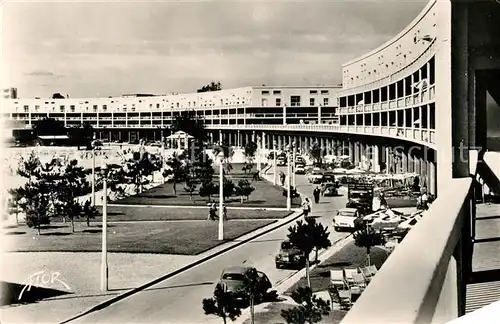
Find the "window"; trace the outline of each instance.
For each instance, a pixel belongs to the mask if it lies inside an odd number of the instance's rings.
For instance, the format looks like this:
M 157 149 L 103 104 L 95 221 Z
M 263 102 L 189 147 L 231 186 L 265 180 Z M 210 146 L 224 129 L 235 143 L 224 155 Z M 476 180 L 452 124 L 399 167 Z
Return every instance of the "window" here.
M 107 105 L 103 105 L 103 111 L 106 111 L 107 109 Z
M 60 112 L 64 112 L 65 108 L 64 104 L 63 106 L 62 104 L 60 107 Z
M 98 107 L 97 105 L 93 105 L 93 111 L 96 112 Z
M 328 95 L 329 94 L 329 90 L 321 90 L 321 94 L 324 95 Z
M 156 105 L 157 110 L 158 109 L 160 108 L 160 104 L 158 102 Z
M 329 104 L 329 98 L 323 98 L 323 104 L 324 106 L 328 106 Z
M 276 98 L 276 105 L 277 107 L 281 106 L 281 98 Z
M 273 93 L 273 95 L 280 95 L 281 94 L 281 90 L 274 90 Z
M 24 105 L 23 109 L 24 107 L 24 112 L 28 112 L 29 110 L 29 106 L 28 105 Z
M 314 98 L 310 98 L 310 106 L 314 106 L 315 104 L 315 99 Z
M 70 105 L 70 111 L 73 112 L 75 111 L 75 106 L 74 105 Z
M 317 90 L 310 90 L 310 94 L 317 94 Z
M 40 107 L 39 105 L 35 105 L 35 111 L 38 111 Z
M 300 106 L 301 104 L 301 97 L 299 96 L 291 96 L 290 98 L 290 102 L 291 106 Z
M 179 102 L 176 103 L 176 108 L 179 108 Z
M 265 107 L 266 105 L 267 107 L 267 99 L 261 99 L 261 106 Z
M 269 95 L 270 92 L 266 90 L 267 91 L 263 91 L 261 92 L 262 94 L 263 95 Z

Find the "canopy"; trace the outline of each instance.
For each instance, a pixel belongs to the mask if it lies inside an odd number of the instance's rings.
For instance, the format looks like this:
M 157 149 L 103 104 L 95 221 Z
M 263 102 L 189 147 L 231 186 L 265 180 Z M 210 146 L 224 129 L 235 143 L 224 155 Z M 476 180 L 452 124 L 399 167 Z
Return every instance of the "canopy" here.
M 186 138 L 190 139 L 194 138 L 194 137 L 182 131 L 179 131 L 167 137 L 167 139 L 184 139 Z
M 68 139 L 70 138 L 66 135 L 51 135 L 53 136 L 47 135 L 41 135 L 37 137 L 41 138 L 39 139 L 45 140 L 54 139 L 52 140 L 59 139 Z

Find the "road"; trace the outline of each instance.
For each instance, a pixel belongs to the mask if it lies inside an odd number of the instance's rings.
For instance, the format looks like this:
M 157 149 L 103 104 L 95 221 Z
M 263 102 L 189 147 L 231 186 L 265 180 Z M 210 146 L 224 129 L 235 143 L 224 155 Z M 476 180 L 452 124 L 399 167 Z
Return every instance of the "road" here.
M 74 321 L 78 323 L 116 323 L 120 322 L 151 323 L 221 323 L 217 317 L 204 315 L 202 307 L 202 299 L 212 296 L 213 290 L 223 268 L 236 265 L 251 265 L 266 273 L 273 284 L 279 282 L 293 274 L 294 270 L 275 269 L 274 258 L 279 249 L 281 241 L 285 238 L 289 227 L 285 226 L 188 270 L 147 289 L 122 300 L 100 311 L 92 313 Z M 322 202 L 312 207 L 312 216 L 321 216 L 317 219 L 330 227 L 330 238 L 332 242 L 348 235 L 347 233 L 337 233 L 331 229 L 331 224 L 334 213 L 337 209 L 345 206 L 346 198 L 342 196 L 323 198 Z M 305 176 L 297 175 L 297 189 L 304 194 L 311 196 L 313 187 L 308 184 Z

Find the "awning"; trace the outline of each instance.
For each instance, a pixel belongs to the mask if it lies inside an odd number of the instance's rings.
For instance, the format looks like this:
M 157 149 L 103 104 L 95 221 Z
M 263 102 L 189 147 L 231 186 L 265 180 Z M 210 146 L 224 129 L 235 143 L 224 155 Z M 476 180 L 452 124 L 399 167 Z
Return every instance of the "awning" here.
M 194 137 L 182 131 L 179 131 L 167 137 L 167 139 L 184 139 L 186 138 L 190 139 L 194 138 Z
M 41 135 L 37 137 L 43 140 L 57 140 L 68 139 L 70 138 L 66 135 Z

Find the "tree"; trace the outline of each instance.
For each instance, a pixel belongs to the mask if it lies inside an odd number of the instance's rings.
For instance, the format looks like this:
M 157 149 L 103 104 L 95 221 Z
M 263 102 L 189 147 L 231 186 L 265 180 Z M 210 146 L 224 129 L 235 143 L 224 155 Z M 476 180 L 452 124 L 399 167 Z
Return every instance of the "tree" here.
M 323 165 L 322 164 L 322 150 L 318 142 L 314 142 L 311 146 L 310 148 L 309 155 L 315 160 L 315 164 L 316 164 L 319 166 Z
M 211 298 L 207 298 L 203 299 L 202 303 L 204 312 L 207 315 L 215 315 L 222 318 L 224 324 L 226 324 L 228 318 L 234 321 L 237 317 L 241 315 L 241 310 L 237 307 L 237 303 L 232 293 L 227 291 L 222 285 L 217 285 L 214 292 L 214 296 Z
M 226 199 L 230 197 L 234 194 L 235 186 L 233 182 L 225 177 L 224 176 L 223 183 L 223 193 L 224 199 Z
M 135 186 L 135 191 L 141 193 L 142 193 L 143 189 L 143 185 L 147 183 L 143 178 L 152 175 L 156 171 L 160 169 L 160 165 L 159 158 L 153 155 L 146 152 L 133 152 L 133 158 L 126 161 L 124 167 L 125 177 L 129 179 L 129 183 L 133 183 Z
M 358 231 L 354 232 L 353 236 L 355 245 L 359 247 L 363 247 L 366 248 L 367 256 L 367 264 L 370 265 L 370 252 L 372 247 L 385 244 L 385 238 L 381 233 L 374 230 L 370 227 L 367 226 L 362 229 Z
M 23 202 L 21 207 L 26 216 L 26 223 L 28 227 L 37 229 L 37 234 L 40 235 L 41 225 L 46 225 L 50 223 L 49 215 L 50 209 L 50 199 L 48 194 L 49 192 L 48 188 L 45 182 L 42 181 L 38 182 L 29 182 L 22 188 L 20 188 L 20 192 L 23 197 Z
M 309 323 L 311 324 L 320 322 L 323 316 L 329 315 L 331 309 L 328 302 L 314 295 L 310 287 L 300 287 L 292 293 L 291 298 L 299 305 L 291 309 L 285 309 L 281 311 L 281 315 L 288 324 L 302 324 Z
M 222 90 L 222 86 L 220 81 L 214 82 L 216 81 L 211 81 L 210 83 L 204 86 L 203 86 L 199 89 L 197 89 L 197 92 L 200 93 L 205 92 L 218 91 Z
M 62 94 L 58 93 L 54 93 L 52 96 L 52 99 L 65 99 L 65 98 Z
M 245 146 L 244 154 L 245 158 L 245 162 L 243 167 L 243 171 L 246 173 L 248 170 L 250 172 L 252 169 L 253 163 L 257 149 L 257 144 L 254 142 L 248 142 Z
M 205 127 L 204 119 L 197 115 L 195 111 L 191 110 L 192 111 L 184 111 L 175 116 L 170 127 L 171 132 L 174 133 L 180 131 L 182 131 L 194 137 L 196 143 L 195 147 L 202 148 L 205 141 L 207 141 L 208 137 Z
M 316 221 L 314 218 L 308 218 L 305 223 L 299 221 L 293 226 L 288 227 L 289 232 L 287 236 L 291 244 L 303 253 L 306 261 L 306 276 L 308 285 L 310 288 L 310 263 L 309 258 L 310 254 L 320 240 L 320 238 L 315 236 L 318 235 L 318 231 L 315 227 Z
M 199 183 L 196 176 L 192 170 L 193 169 L 189 166 L 188 165 L 186 172 L 185 184 L 184 188 L 186 192 L 188 192 L 190 196 L 190 200 L 192 200 L 192 195 L 195 190 L 196 192 L 196 189 Z
M 91 144 L 91 143 L 93 139 L 94 130 L 92 126 L 92 125 L 87 122 L 70 129 L 70 133 L 72 141 L 78 148 L 79 151 L 80 147 L 81 146 L 85 146 L 88 150 L 92 149 Z
M 315 262 L 319 261 L 318 260 L 318 251 L 321 249 L 325 249 L 331 246 L 331 242 L 329 239 L 329 235 L 328 228 L 322 224 L 315 221 L 313 221 L 308 223 L 308 225 L 312 227 L 311 230 L 313 234 L 314 235 L 312 235 L 315 253 Z
M 52 118 L 45 118 L 35 121 L 33 124 L 33 131 L 36 136 L 45 135 L 66 135 L 66 130 L 63 122 Z
M 248 200 L 250 195 L 255 189 L 256 188 L 252 187 L 249 181 L 245 179 L 241 179 L 243 180 L 239 180 L 238 184 L 235 189 L 235 194 L 241 196 L 241 200 L 243 203 L 243 197 L 246 197 L 247 201 Z
M 259 276 L 258 271 L 254 268 L 248 268 L 244 274 L 243 283 L 241 289 L 249 298 L 250 306 L 251 323 L 253 324 L 255 323 L 254 318 L 254 309 L 255 301 L 263 298 L 264 296 L 259 295 L 264 291 L 261 287 L 262 281 Z
M 199 193 L 201 197 L 208 197 L 208 200 L 211 201 L 211 196 L 218 194 L 219 186 L 215 185 L 212 181 L 209 182 L 202 182 L 199 191 Z
M 185 173 L 185 169 L 181 159 L 175 152 L 172 157 L 169 158 L 166 162 L 166 163 L 169 168 L 169 169 L 164 170 L 163 176 L 165 177 L 169 175 L 172 175 L 173 187 L 173 192 L 175 196 L 177 194 L 176 189 L 176 184 L 184 178 Z

